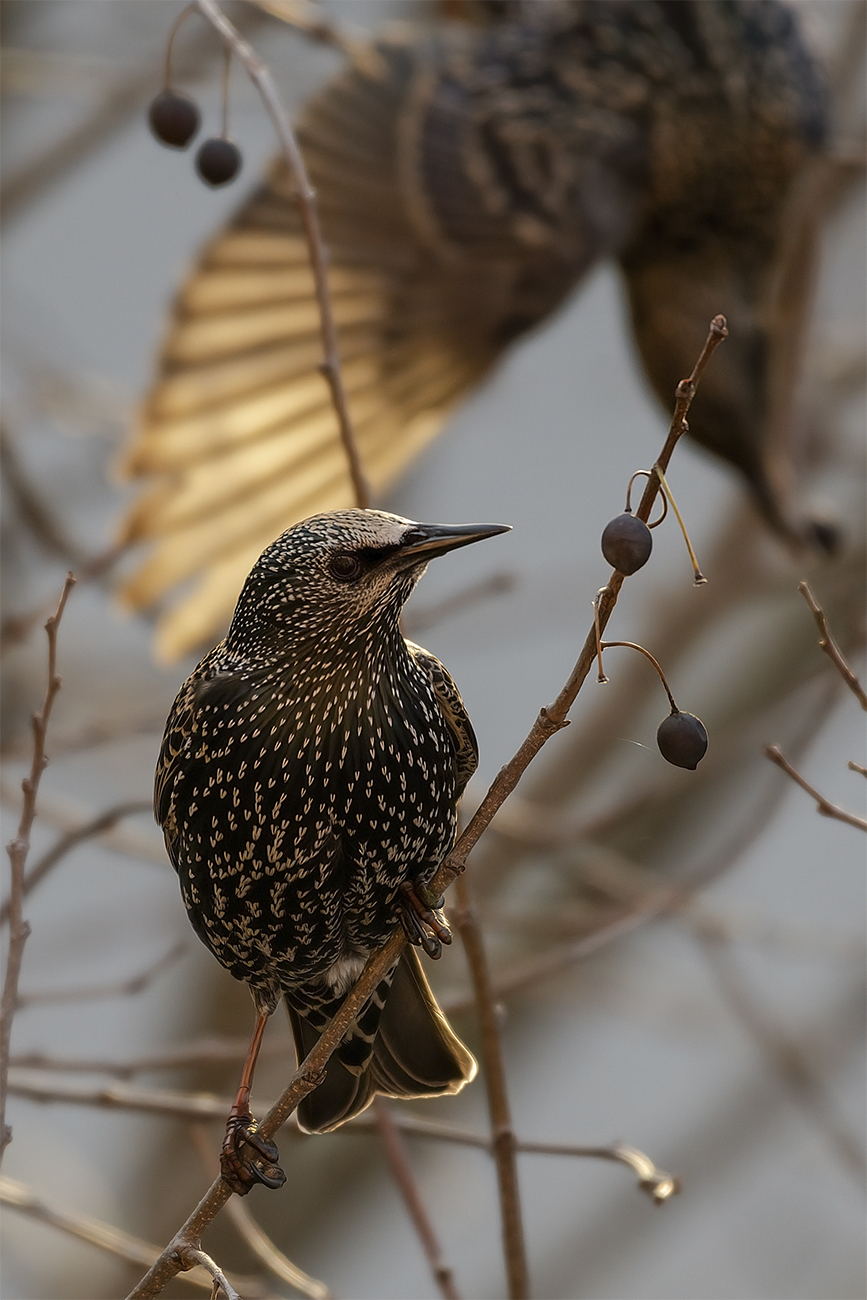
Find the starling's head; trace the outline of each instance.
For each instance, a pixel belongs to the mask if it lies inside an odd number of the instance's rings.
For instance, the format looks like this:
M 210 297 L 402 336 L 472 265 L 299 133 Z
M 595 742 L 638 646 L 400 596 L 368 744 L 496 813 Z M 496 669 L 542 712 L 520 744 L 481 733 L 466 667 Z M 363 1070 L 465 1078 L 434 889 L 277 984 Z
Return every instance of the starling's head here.
M 383 511 L 354 509 L 312 516 L 286 531 L 263 552 L 246 581 L 229 631 L 228 644 L 246 650 L 259 644 L 301 645 L 314 638 L 324 642 L 341 643 L 379 627 L 396 629 L 402 607 L 432 557 L 508 530 L 506 525 L 424 525 Z

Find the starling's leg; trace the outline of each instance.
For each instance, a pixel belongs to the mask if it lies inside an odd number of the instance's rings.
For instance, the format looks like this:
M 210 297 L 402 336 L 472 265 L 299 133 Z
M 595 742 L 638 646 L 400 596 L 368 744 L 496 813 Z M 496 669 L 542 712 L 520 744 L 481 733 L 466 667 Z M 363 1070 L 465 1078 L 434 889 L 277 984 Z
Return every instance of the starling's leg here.
M 256 1123 L 250 1111 L 249 1101 L 253 1077 L 268 1015 L 260 1011 L 245 1062 L 238 1091 L 228 1118 L 221 1154 L 221 1168 L 223 1179 L 237 1195 L 245 1195 L 256 1182 L 274 1189 L 279 1188 L 286 1180 L 284 1173 L 277 1163 L 279 1153 L 276 1144 L 256 1135 Z M 264 1168 L 241 1155 L 241 1148 L 245 1145 L 253 1149 L 267 1163 Z
M 452 941 L 452 935 L 439 909 L 428 906 L 412 882 L 405 882 L 400 886 L 403 897 L 398 900 L 398 914 L 409 943 L 423 947 L 428 956 L 435 959 L 440 958 L 443 944 L 449 945 Z

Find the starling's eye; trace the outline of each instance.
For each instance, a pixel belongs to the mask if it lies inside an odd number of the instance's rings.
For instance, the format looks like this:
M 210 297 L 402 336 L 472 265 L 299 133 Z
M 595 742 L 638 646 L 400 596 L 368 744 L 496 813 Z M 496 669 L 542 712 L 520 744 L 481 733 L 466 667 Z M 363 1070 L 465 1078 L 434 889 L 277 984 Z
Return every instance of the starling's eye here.
M 331 576 L 337 580 L 343 582 L 352 581 L 361 574 L 363 566 L 360 560 L 354 555 L 350 553 L 338 553 L 330 558 L 328 564 L 328 570 Z

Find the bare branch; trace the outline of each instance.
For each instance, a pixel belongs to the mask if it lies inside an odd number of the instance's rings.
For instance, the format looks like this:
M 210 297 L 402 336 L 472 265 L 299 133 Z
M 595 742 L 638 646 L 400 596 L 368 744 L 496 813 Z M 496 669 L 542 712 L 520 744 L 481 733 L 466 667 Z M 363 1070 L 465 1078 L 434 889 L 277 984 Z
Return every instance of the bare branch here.
M 32 536 L 47 555 L 61 559 L 63 563 L 78 566 L 84 559 L 84 555 L 75 543 L 63 534 L 53 516 L 29 481 L 18 457 L 18 453 L 5 420 L 0 422 L 0 453 L 3 475 L 21 522 L 28 528 Z
M 120 825 L 103 833 L 103 844 L 118 853 L 139 861 L 147 861 L 164 869 L 166 864 L 165 848 L 162 835 L 154 823 L 147 826 Z M 92 809 L 74 799 L 68 798 L 51 791 L 45 791 L 40 798 L 40 821 L 65 834 L 76 832 L 85 824 L 93 820 L 95 815 Z M 20 802 L 18 786 L 0 774 L 0 801 L 17 806 Z M 63 749 L 59 744 L 54 751 Z
M 228 1300 L 241 1300 L 241 1298 L 212 1257 L 199 1247 L 187 1245 L 178 1248 L 178 1256 L 182 1267 L 185 1271 L 200 1264 L 213 1279 L 212 1300 L 217 1300 L 218 1295 L 221 1290 Z
M 466 609 L 475 609 L 482 601 L 508 593 L 516 587 L 517 579 L 514 574 L 507 572 L 500 572 L 465 587 L 437 602 L 417 608 L 410 607 L 404 618 L 404 625 L 411 634 L 415 635 Z
M 43 990 L 19 995 L 16 1007 L 20 1009 L 35 1005 L 66 1003 L 77 1003 L 137 995 L 189 950 L 186 941 L 181 941 L 138 974 L 123 980 L 96 985 Z
M 561 946 L 535 955 L 512 967 L 509 973 L 496 979 L 493 984 L 494 997 L 497 1001 L 515 992 L 523 990 L 540 981 L 554 977 L 618 938 L 640 927 L 656 916 L 664 915 L 683 906 L 690 896 L 685 890 L 673 889 L 648 892 L 649 896 L 623 912 L 621 916 L 599 929 Z M 474 999 L 468 995 L 443 999 L 443 1010 L 451 1015 L 466 1011 L 474 1007 Z
M 618 1142 L 608 1146 L 583 1146 L 571 1144 L 553 1144 L 516 1139 L 515 1147 L 519 1153 L 596 1159 L 616 1162 L 632 1168 L 639 1177 L 639 1185 L 657 1204 L 661 1204 L 681 1190 L 679 1177 L 658 1169 L 647 1155 L 635 1148 Z M 395 1123 L 406 1136 L 478 1148 L 492 1154 L 493 1144 L 491 1137 L 455 1126 L 450 1126 L 410 1115 L 400 1110 L 393 1110 L 392 1117 Z M 344 1127 L 343 1132 L 373 1129 L 375 1123 L 365 1116 L 359 1116 Z
M 151 811 L 151 802 L 138 800 L 122 803 L 110 808 L 92 820 L 62 836 L 33 866 L 24 878 L 22 888 L 25 898 L 54 866 L 78 845 L 112 828 L 125 817 Z M 0 908 L 0 924 L 5 924 L 9 917 L 9 899 Z
M 224 1121 L 232 1099 L 218 1098 L 211 1094 L 180 1092 L 165 1089 L 141 1088 L 125 1085 L 97 1087 L 60 1080 L 44 1081 L 37 1073 L 24 1070 L 10 1070 L 9 1083 L 9 1094 L 40 1103 L 75 1104 L 117 1110 L 125 1110 L 197 1121 L 214 1119 Z
M 260 94 L 273 124 L 294 188 L 293 198 L 298 208 L 306 236 L 318 303 L 324 359 L 322 369 L 330 389 L 358 508 L 368 508 L 370 495 L 358 451 L 342 378 L 337 335 L 327 277 L 327 257 L 320 228 L 315 192 L 310 183 L 299 147 L 267 66 L 224 15 L 214 0 L 195 0 L 197 10 L 214 28 L 243 65 Z
M 813 798 L 816 802 L 818 813 L 836 819 L 863 830 L 867 831 L 867 821 L 832 804 L 803 778 L 784 756 L 777 745 L 769 745 L 764 748 L 765 755 Z
M 733 958 L 731 948 L 722 932 L 707 923 L 699 924 L 693 920 L 691 928 L 706 958 L 726 1002 L 792 1095 L 824 1135 L 841 1163 L 862 1185 L 867 1184 L 867 1168 L 861 1142 L 847 1131 L 837 1114 L 833 1097 L 798 1043 L 778 1029 L 757 1003 Z
M 49 1206 L 33 1191 L 24 1184 L 6 1177 L 0 1177 L 0 1202 L 9 1208 L 88 1243 L 131 1264 L 148 1266 L 159 1255 L 159 1248 L 102 1221 L 86 1216 L 58 1210 Z M 213 1280 L 203 1269 L 197 1268 L 181 1275 L 184 1281 L 196 1287 L 211 1292 Z M 247 1296 L 252 1296 L 255 1283 L 253 1279 L 235 1279 Z
M 638 1176 L 639 1187 L 649 1195 L 656 1205 L 662 1205 L 681 1191 L 681 1181 L 678 1176 L 659 1170 L 647 1156 L 636 1148 L 617 1142 L 608 1147 L 584 1147 L 565 1144 L 533 1143 L 522 1142 L 517 1146 L 520 1152 L 547 1155 L 557 1155 L 598 1159 L 620 1163 L 632 1168 Z
M 496 1165 L 500 1202 L 502 1236 L 510 1300 L 528 1300 L 530 1289 L 517 1171 L 516 1140 L 512 1126 L 497 1012 L 488 963 L 468 881 L 461 875 L 456 882 L 458 909 L 452 913 L 465 949 L 474 990 L 475 1004 L 481 1030 L 483 1063 L 490 1117 L 492 1145 Z
M 60 1058 L 36 1051 L 10 1057 L 10 1065 L 15 1068 L 77 1073 L 105 1073 L 121 1078 L 131 1078 L 137 1074 L 176 1069 L 194 1065 L 243 1061 L 248 1047 L 248 1039 L 225 1037 L 215 1037 L 182 1044 L 174 1048 L 166 1048 L 163 1052 L 126 1061 L 80 1058 Z M 285 1055 L 286 1048 L 281 1042 L 269 1044 L 265 1042 L 259 1057 Z
M 409 1163 L 400 1130 L 400 1126 L 386 1098 L 379 1096 L 374 1099 L 375 1121 L 389 1165 L 419 1238 L 434 1279 L 444 1300 L 460 1300 L 451 1268 L 445 1263 L 439 1241 L 434 1230 Z
M 249 0 L 252 4 L 266 13 L 286 23 L 314 40 L 339 50 L 357 66 L 374 76 L 382 71 L 384 64 L 372 43 L 361 34 L 356 35 L 343 25 L 338 25 L 331 20 L 318 5 L 301 0 Z
M 42 707 L 32 720 L 34 740 L 30 773 L 22 783 L 24 798 L 16 837 L 8 846 L 11 871 L 9 910 L 10 931 L 0 1013 L 0 1161 L 12 1135 L 5 1121 L 8 1073 L 12 1022 L 18 1001 L 18 988 L 25 944 L 30 931 L 29 925 L 23 918 L 23 890 L 25 867 L 30 845 L 30 834 L 36 814 L 36 800 L 41 777 L 48 760 L 45 750 L 47 729 L 53 704 L 61 685 L 61 680 L 56 671 L 57 630 L 75 577 L 68 573 L 55 613 L 44 624 L 48 640 L 48 680 Z
M 832 662 L 845 683 L 858 699 L 863 709 L 867 710 L 867 694 L 857 677 L 849 666 L 832 636 L 823 609 L 816 601 L 807 582 L 803 580 L 798 587 L 813 615 L 820 635 L 819 646 Z

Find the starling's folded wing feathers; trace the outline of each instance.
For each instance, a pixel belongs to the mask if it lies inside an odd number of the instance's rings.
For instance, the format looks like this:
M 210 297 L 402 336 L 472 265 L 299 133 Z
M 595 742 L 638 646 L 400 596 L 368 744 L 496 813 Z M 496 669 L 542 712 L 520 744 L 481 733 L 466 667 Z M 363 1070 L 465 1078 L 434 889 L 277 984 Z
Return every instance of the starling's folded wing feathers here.
M 447 669 L 433 654 L 414 643 L 407 641 L 408 648 L 414 659 L 430 673 L 437 702 L 445 720 L 453 744 L 456 776 L 456 799 L 460 799 L 468 782 L 477 769 L 479 756 L 478 745 L 473 727 L 456 684 Z

